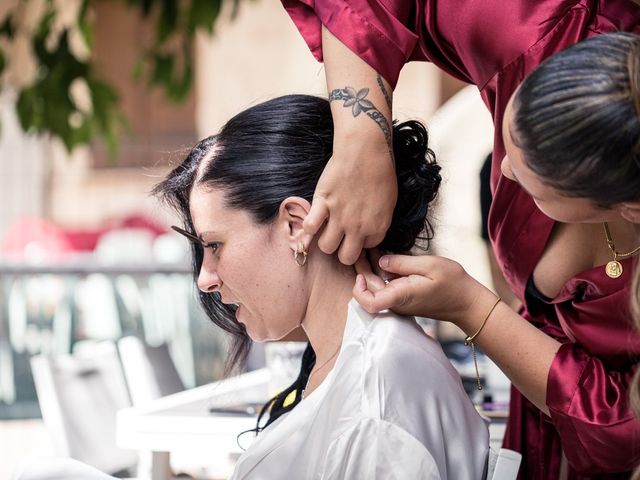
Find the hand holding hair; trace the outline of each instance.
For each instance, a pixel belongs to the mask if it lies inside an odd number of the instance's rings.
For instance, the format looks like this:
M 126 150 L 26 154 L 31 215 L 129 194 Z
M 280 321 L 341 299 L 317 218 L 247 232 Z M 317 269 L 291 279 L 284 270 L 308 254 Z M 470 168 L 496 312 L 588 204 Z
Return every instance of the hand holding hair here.
M 337 250 L 340 261 L 345 264 L 353 264 L 357 259 L 362 249 L 378 245 L 383 239 L 390 223 L 397 195 L 397 182 L 393 164 L 386 149 L 375 149 L 371 145 L 362 149 L 351 146 L 345 146 L 329 160 L 319 180 L 313 197 L 311 209 L 304 222 L 304 229 L 307 234 L 314 235 L 320 231 L 318 246 L 324 253 L 331 254 Z

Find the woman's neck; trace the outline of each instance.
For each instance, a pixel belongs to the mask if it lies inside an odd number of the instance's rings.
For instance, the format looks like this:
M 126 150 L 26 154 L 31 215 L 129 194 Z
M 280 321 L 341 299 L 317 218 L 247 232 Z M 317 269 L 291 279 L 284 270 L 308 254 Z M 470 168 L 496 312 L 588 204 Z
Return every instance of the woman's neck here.
M 318 264 L 312 273 L 312 285 L 308 305 L 302 325 L 316 355 L 316 365 L 320 365 L 328 360 L 339 350 L 342 340 L 348 312 L 348 304 L 352 296 L 352 291 L 355 279 L 355 273 L 353 267 L 343 265 L 336 261 L 332 261 L 331 257 L 318 258 Z

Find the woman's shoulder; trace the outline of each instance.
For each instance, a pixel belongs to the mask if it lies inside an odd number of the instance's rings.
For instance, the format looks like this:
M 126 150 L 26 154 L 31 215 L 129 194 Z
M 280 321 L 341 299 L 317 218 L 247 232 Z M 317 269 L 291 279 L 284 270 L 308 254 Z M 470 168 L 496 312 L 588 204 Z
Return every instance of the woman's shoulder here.
M 397 315 L 390 311 L 384 311 L 374 315 L 368 314 L 361 306 L 357 305 L 357 314 L 364 325 L 364 329 L 361 341 L 364 347 L 365 361 L 383 376 L 385 381 L 396 382 L 401 381 L 402 376 L 398 375 L 399 371 L 416 374 L 421 373 L 423 378 L 423 382 L 440 381 L 445 377 L 459 383 L 459 376 L 445 355 L 439 343 L 434 339 L 426 334 L 414 317 L 406 317 Z M 432 373 L 428 376 L 423 376 L 426 370 Z
M 488 446 L 488 427 L 475 409 L 464 389 L 459 375 L 445 355 L 439 343 L 424 333 L 413 317 L 402 317 L 386 311 L 367 317 L 363 314 L 367 327 L 361 337 L 363 363 L 361 368 L 362 382 L 359 390 L 361 421 L 355 428 L 362 428 L 372 418 L 377 431 L 386 437 L 395 432 L 403 439 L 414 439 L 432 455 L 441 470 L 451 473 L 449 478 L 469 478 L 468 471 L 481 471 Z M 451 462 L 447 452 L 452 445 L 462 445 L 467 455 L 465 462 Z

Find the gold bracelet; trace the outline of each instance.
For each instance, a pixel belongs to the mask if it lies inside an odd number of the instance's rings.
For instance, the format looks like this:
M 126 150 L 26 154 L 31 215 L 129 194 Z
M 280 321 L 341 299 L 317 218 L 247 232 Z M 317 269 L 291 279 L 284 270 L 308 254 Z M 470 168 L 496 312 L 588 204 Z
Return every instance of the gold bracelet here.
M 479 371 L 477 361 L 476 351 L 475 347 L 474 340 L 480 332 L 481 332 L 490 316 L 498 304 L 501 300 L 499 296 L 496 301 L 487 314 L 479 328 L 473 335 L 466 337 L 464 341 L 464 345 L 467 346 L 471 345 L 472 350 L 472 354 L 476 372 L 477 386 L 478 390 L 482 390 L 482 386 L 480 380 Z

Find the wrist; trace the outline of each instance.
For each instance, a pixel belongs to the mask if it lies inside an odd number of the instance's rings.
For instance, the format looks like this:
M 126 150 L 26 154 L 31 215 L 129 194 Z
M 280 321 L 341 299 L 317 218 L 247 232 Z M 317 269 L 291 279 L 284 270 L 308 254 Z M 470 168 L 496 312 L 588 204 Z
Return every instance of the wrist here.
M 356 99 L 355 103 L 349 103 L 353 98 L 343 103 L 342 99 L 330 101 L 334 127 L 334 140 L 344 140 L 351 144 L 362 145 L 375 144 L 389 146 L 392 138 L 393 128 L 391 112 L 386 108 L 381 106 L 377 98 L 363 98 L 360 104 Z
M 466 309 L 462 313 L 455 323 L 466 335 L 470 336 L 475 334 L 480 328 L 483 322 L 494 306 L 499 297 L 491 291 L 482 285 L 478 284 L 477 290 L 471 298 Z
M 340 158 L 342 163 L 349 160 L 370 165 L 378 165 L 382 164 L 392 166 L 394 165 L 390 158 L 390 147 L 386 142 L 382 134 L 373 130 L 369 131 L 365 129 L 353 129 L 347 128 L 340 132 L 336 129 L 334 134 L 333 149 L 333 157 Z
M 334 144 L 338 141 L 348 142 L 349 145 L 367 146 L 368 145 L 387 145 L 386 139 L 378 124 L 371 119 L 361 114 L 355 119 L 350 112 L 339 112 L 337 115 L 334 111 L 333 115 L 334 123 Z M 385 116 L 389 126 L 392 125 L 391 121 Z

